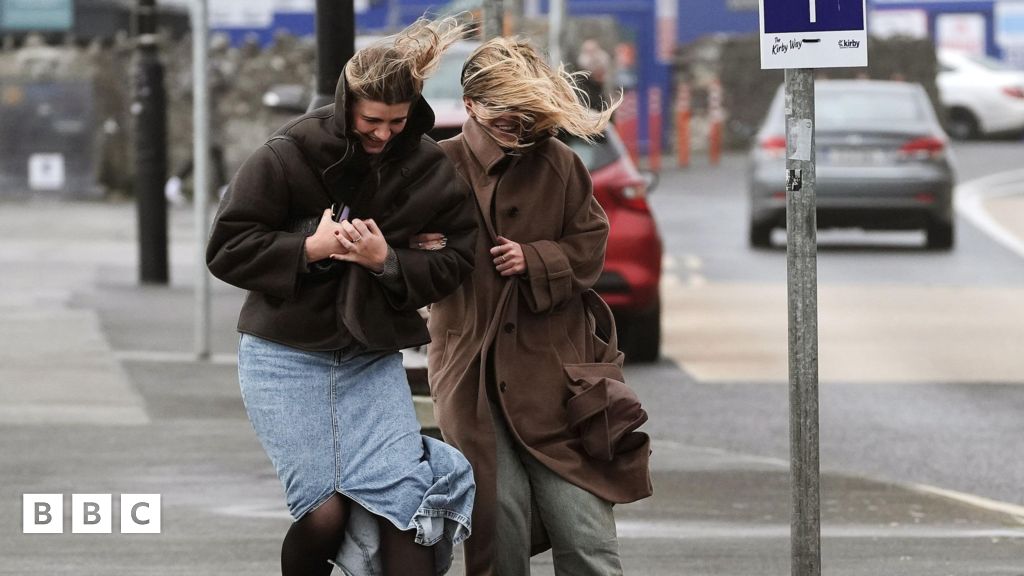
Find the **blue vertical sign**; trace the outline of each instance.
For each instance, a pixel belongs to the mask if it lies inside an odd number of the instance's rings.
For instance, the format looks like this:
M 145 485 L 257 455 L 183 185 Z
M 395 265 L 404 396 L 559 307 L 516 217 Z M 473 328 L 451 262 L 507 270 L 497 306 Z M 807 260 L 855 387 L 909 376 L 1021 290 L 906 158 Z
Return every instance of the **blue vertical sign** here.
M 762 69 L 852 67 L 867 66 L 866 0 L 759 0 L 760 10 L 761 52 Z

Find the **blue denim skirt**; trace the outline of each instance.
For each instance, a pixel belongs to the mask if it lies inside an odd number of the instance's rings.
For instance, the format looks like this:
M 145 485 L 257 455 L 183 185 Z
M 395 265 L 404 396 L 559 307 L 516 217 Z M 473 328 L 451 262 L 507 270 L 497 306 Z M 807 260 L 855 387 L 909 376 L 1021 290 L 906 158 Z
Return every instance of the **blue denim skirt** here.
M 338 563 L 349 575 L 379 574 L 376 523 L 360 510 L 385 518 L 401 530 L 416 530 L 416 543 L 435 547 L 439 575 L 450 567 L 452 547 L 469 536 L 475 486 L 470 465 L 462 454 L 447 444 L 421 435 L 400 353 L 328 352 L 308 352 L 243 333 L 239 347 L 239 378 L 243 401 L 256 434 L 270 458 L 283 485 L 290 514 L 298 520 L 338 492 L 358 504 L 350 518 Z

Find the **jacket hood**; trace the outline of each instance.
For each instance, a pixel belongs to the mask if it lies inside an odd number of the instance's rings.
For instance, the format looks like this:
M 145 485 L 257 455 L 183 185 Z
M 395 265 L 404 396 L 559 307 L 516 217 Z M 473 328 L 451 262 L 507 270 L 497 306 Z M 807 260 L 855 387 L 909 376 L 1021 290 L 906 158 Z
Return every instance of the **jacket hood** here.
M 397 141 L 409 141 L 418 142 L 420 137 L 434 127 L 435 114 L 424 98 L 420 95 L 410 106 L 409 116 L 405 129 L 396 137 Z M 334 128 L 338 135 L 344 137 L 348 135 L 348 107 L 350 95 L 348 91 L 346 75 L 343 69 L 336 88 L 335 101 Z

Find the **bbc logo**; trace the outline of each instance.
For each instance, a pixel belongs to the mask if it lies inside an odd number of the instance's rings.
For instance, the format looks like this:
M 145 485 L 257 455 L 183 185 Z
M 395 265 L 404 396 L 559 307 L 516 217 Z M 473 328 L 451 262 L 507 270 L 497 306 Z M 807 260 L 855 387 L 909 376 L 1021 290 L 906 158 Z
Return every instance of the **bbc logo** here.
M 23 494 L 23 534 L 64 534 L 64 494 Z M 120 534 L 157 534 L 161 532 L 161 496 L 157 494 L 120 494 Z M 72 494 L 71 505 L 72 533 L 83 534 L 111 534 L 113 510 L 111 494 Z

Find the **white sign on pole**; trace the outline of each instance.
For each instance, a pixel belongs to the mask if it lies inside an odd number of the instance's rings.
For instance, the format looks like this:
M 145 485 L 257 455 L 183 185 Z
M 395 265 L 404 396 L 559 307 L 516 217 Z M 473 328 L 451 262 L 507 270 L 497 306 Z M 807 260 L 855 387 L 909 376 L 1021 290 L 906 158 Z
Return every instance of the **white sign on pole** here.
M 209 7 L 209 20 L 211 28 L 266 28 L 270 26 L 273 20 L 274 6 L 274 0 L 248 0 L 244 2 L 239 2 L 235 0 L 210 0 Z
M 30 155 L 28 163 L 28 179 L 30 189 L 38 191 L 54 191 L 64 189 L 66 180 L 65 163 L 64 155 L 59 153 L 37 153 Z
M 866 0 L 760 0 L 761 69 L 856 67 L 867 65 Z
M 939 48 L 959 51 L 981 56 L 986 54 L 986 24 L 984 15 L 980 13 L 950 13 L 948 14 L 939 14 L 936 18 L 935 26 L 936 30 L 936 44 Z
M 656 0 L 656 46 L 655 53 L 659 63 L 670 64 L 673 57 L 677 34 L 678 0 Z
M 925 39 L 929 37 L 927 12 L 923 9 L 882 9 L 874 8 L 869 15 L 869 23 L 872 37 L 883 38 L 904 37 L 918 39 Z
M 315 0 L 275 0 L 275 8 L 277 12 L 286 13 L 306 13 L 315 12 Z

